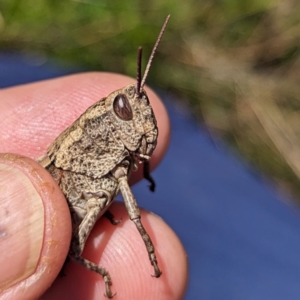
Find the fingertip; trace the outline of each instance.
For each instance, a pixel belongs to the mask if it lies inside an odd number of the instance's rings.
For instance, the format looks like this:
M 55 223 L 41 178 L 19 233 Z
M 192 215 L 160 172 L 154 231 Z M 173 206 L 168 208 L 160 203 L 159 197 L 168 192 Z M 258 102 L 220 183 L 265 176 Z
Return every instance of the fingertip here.
M 71 233 L 71 224 L 68 207 L 63 195 L 48 172 L 36 162 L 28 158 L 13 154 L 0 154 L 0 204 L 2 211 L 0 229 L 2 233 L 0 247 L 1 259 L 0 280 L 0 299 L 36 299 L 51 285 L 62 266 L 68 252 Z
M 172 229 L 158 216 L 142 210 L 142 221 L 145 228 L 153 242 L 156 252 L 159 267 L 163 274 L 158 278 L 152 277 L 154 270 L 150 263 L 149 258 L 144 243 L 133 222 L 129 220 L 127 212 L 122 203 L 114 203 L 110 210 L 117 219 L 122 218 L 122 222 L 114 227 L 107 219 L 101 218 L 94 228 L 89 237 L 83 253 L 83 257 L 106 269 L 110 274 L 112 281 L 111 291 L 117 295 L 112 299 L 156 299 L 171 300 L 182 299 L 187 285 L 187 256 L 181 243 Z M 75 263 L 70 262 L 66 269 L 66 276 L 62 278 L 58 278 L 54 285 L 49 289 L 42 299 L 63 299 L 67 296 L 75 300 L 80 299 L 104 299 L 105 287 L 104 282 L 100 275 L 90 271 Z

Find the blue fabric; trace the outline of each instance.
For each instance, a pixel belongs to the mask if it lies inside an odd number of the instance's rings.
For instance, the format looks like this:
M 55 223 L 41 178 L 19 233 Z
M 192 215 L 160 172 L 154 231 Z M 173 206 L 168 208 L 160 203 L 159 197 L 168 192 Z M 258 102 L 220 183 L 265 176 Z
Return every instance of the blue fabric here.
M 240 158 L 229 152 L 221 142 L 215 143 L 203 128 L 192 119 L 188 111 L 170 97 L 162 94 L 171 118 L 172 128 L 172 137 L 170 147 L 165 159 L 159 167 L 152 173 L 157 183 L 157 190 L 154 194 L 149 192 L 147 187 L 148 183 L 144 181 L 134 186 L 134 192 L 140 205 L 158 214 L 176 231 L 183 243 L 189 257 L 189 286 L 185 299 L 234 300 L 265 300 L 300 299 L 300 222 L 299 213 L 293 205 L 287 205 L 291 201 L 286 196 L 273 189 L 271 184 L 256 171 L 245 164 Z M 0 54 L 0 86 L 4 87 L 63 75 L 78 71 L 74 68 L 57 67 L 52 64 L 37 66 L 30 64 L 19 55 Z

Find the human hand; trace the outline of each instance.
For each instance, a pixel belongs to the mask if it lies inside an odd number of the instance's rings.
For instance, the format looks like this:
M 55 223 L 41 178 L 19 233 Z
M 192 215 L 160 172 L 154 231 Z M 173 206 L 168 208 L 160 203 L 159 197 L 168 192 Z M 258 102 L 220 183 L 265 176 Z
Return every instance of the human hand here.
M 67 204 L 62 193 L 48 172 L 33 160 L 44 154 L 51 142 L 92 104 L 115 90 L 132 83 L 132 79 L 120 75 L 105 73 L 86 73 L 0 90 L 0 153 L 19 153 L 27 157 L 15 155 L 0 155 L 0 290 L 0 299 L 65 299 L 66 295 L 71 299 L 101 299 L 105 291 L 104 282 L 100 276 L 71 261 L 66 266 L 64 271 L 66 276 L 55 279 L 61 268 L 68 252 L 71 233 L 71 222 Z M 112 279 L 112 291 L 117 293 L 114 299 L 182 299 L 186 287 L 187 273 L 187 262 L 184 250 L 176 235 L 159 217 L 142 210 L 142 221 L 155 246 L 159 265 L 164 274 L 158 279 L 150 277 L 152 270 L 145 247 L 134 225 L 129 219 L 123 204 L 116 203 L 109 209 L 118 219 L 122 217 L 122 223 L 114 227 L 106 218 L 101 218 L 95 226 L 86 244 L 83 256 L 108 270 Z M 157 97 L 151 90 L 147 91 L 158 121 L 159 133 L 159 141 L 150 163 L 156 166 L 162 158 L 167 146 L 169 135 L 169 125 L 166 111 Z M 142 178 L 141 172 L 132 173 L 133 182 Z M 52 287 L 44 292 L 53 283 Z

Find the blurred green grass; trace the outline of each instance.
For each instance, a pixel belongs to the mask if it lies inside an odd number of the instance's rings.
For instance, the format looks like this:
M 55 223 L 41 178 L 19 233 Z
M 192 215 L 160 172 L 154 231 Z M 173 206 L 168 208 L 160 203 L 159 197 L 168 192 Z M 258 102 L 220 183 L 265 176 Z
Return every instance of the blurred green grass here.
M 147 2 L 131 0 L 100 1 L 92 0 L 65 1 L 53 0 L 26 1 L 2 0 L 0 4 L 0 51 L 16 51 L 33 55 L 47 59 L 54 59 L 90 69 L 117 72 L 135 76 L 137 46 L 143 45 L 145 57 L 149 55 L 166 15 L 171 14 L 171 18 L 148 78 L 147 82 L 174 93 L 190 105 L 195 115 L 206 124 L 210 131 L 223 137 L 231 145 L 272 178 L 288 192 L 300 199 L 300 128 L 299 47 L 300 25 L 300 3 L 292 0 L 280 1 L 268 0 L 242 1 L 238 0 L 162 1 L 155 0 Z

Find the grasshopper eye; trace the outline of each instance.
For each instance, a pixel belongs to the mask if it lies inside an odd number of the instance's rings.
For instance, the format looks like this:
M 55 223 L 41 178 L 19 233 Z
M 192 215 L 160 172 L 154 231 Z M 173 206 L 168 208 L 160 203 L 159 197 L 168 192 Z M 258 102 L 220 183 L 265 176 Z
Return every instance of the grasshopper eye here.
M 115 98 L 113 103 L 113 107 L 114 111 L 119 118 L 123 120 L 128 121 L 132 119 L 133 117 L 133 115 L 131 107 L 126 95 L 122 94 L 118 94 Z

